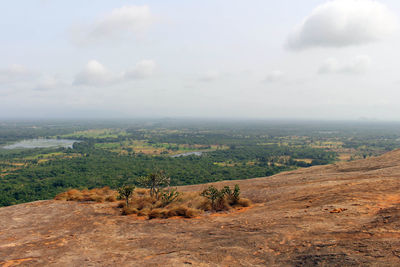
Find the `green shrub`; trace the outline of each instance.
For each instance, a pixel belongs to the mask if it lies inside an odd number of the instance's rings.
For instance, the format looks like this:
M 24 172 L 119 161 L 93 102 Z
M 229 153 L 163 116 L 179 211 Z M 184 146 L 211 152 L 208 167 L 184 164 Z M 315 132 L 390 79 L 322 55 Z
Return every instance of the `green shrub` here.
M 203 196 L 209 199 L 211 202 L 212 209 L 218 211 L 218 210 L 222 210 L 227 208 L 225 196 L 227 193 L 225 188 L 219 190 L 213 186 L 210 186 L 210 187 L 204 190 L 201 194 Z
M 135 189 L 135 186 L 131 185 L 128 185 L 118 188 L 119 197 L 120 199 L 124 199 L 126 203 L 126 207 L 130 208 L 129 207 L 129 200 L 132 196 Z
M 173 202 L 180 196 L 180 194 L 176 189 L 173 189 L 169 190 L 162 190 L 161 193 L 161 198 L 162 206 L 164 207 Z
M 232 191 L 229 186 L 225 186 L 223 190 L 225 190 L 225 192 L 227 196 L 229 203 L 229 204 L 234 205 L 238 204 L 240 199 L 240 188 L 238 184 L 237 183 Z
M 170 177 L 166 175 L 164 171 L 157 171 L 157 172 L 149 174 L 148 176 L 142 177 L 139 178 L 139 183 L 146 188 L 150 188 L 150 196 L 159 199 L 159 194 L 162 189 L 163 188 L 169 186 L 170 182 Z
M 205 197 L 211 201 L 211 208 L 216 211 L 222 210 L 226 210 L 231 208 L 231 205 L 239 206 L 243 206 L 241 204 L 240 192 L 240 188 L 238 184 L 236 184 L 232 190 L 229 186 L 225 186 L 225 187 L 219 190 L 213 186 L 211 186 L 203 191 L 201 194 L 201 196 Z

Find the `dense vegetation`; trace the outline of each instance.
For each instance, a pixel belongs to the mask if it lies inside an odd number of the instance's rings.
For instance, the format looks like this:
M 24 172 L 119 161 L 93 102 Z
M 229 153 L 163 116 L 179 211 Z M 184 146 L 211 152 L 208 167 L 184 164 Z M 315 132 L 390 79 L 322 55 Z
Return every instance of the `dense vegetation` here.
M 60 122 L 48 121 L 36 122 L 32 121 L 0 122 L 0 145 L 23 139 L 38 138 L 63 138 L 79 140 L 72 148 L 20 149 L 10 150 L 0 149 L 0 206 L 4 206 L 41 199 L 53 198 L 57 194 L 71 188 L 88 189 L 107 186 L 115 189 L 126 184 L 139 185 L 138 177 L 145 176 L 157 170 L 164 170 L 171 178 L 171 185 L 180 185 L 201 183 L 224 180 L 243 179 L 272 175 L 285 170 L 330 163 L 339 160 L 357 159 L 380 154 L 400 146 L 400 125 L 394 124 L 291 122 L 270 122 L 262 121 L 240 122 L 196 121 L 171 120 L 167 119 L 160 121 L 119 121 L 107 122 L 64 121 Z M 178 154 L 201 150 L 202 155 L 172 156 Z

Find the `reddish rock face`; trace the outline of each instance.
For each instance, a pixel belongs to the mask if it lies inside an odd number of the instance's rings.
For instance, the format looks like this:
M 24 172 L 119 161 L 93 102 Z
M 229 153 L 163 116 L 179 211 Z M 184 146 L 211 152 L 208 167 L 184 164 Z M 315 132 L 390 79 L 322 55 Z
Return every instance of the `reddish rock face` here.
M 321 166 L 284 173 L 271 177 L 240 181 L 228 181 L 214 184 L 218 187 L 239 183 L 244 196 L 256 203 L 250 208 L 227 214 L 206 214 L 196 219 L 165 219 L 143 220 L 133 216 L 120 216 L 115 203 L 102 204 L 55 201 L 42 201 L 0 208 L 0 263 L 4 266 L 180 266 L 188 265 L 199 266 L 366 266 L 400 266 L 400 151 L 395 151 L 376 158 L 326 166 Z M 199 191 L 207 185 L 181 186 L 180 191 Z

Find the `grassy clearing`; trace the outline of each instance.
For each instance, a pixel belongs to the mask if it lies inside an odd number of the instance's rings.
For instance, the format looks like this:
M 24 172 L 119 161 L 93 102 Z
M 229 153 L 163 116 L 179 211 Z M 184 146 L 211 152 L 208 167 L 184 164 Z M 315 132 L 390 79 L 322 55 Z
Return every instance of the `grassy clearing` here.
M 166 151 L 166 149 L 162 147 L 155 147 L 152 145 L 143 140 L 130 140 L 128 141 L 117 142 L 103 143 L 99 143 L 95 144 L 96 149 L 97 148 L 104 149 L 124 155 L 125 154 L 129 154 L 130 152 L 147 154 L 148 155 L 158 155 L 165 151 Z
M 124 136 L 128 135 L 126 131 L 121 129 L 91 129 L 89 130 L 81 131 L 77 131 L 73 133 L 69 134 L 62 135 L 59 137 L 66 138 L 95 138 L 99 139 L 106 138 L 117 138 L 120 136 Z
M 0 177 L 5 177 L 5 176 L 13 173 L 13 172 L 26 167 L 28 164 L 24 162 L 14 162 L 4 161 L 0 161 Z
M 344 143 L 343 142 L 335 141 L 317 141 L 312 143 L 311 144 L 310 146 L 314 148 L 332 149 L 338 149 L 342 148 Z
M 81 154 L 77 153 L 70 153 L 56 152 L 52 152 L 54 153 L 40 154 L 39 154 L 22 158 L 22 160 L 29 160 L 27 161 L 34 160 L 46 160 L 63 159 L 77 157 L 81 156 Z
M 313 159 L 305 158 L 301 158 L 297 159 L 293 159 L 296 161 L 304 162 L 310 164 L 312 163 Z
M 254 161 L 243 162 L 227 161 L 225 162 L 215 162 L 212 164 L 222 167 L 233 167 L 241 165 L 253 166 L 259 163 L 260 162 Z
M 109 150 L 117 153 L 122 155 L 126 155 L 133 152 L 136 153 L 140 153 L 148 155 L 163 155 L 161 154 L 174 155 L 194 151 L 213 151 L 219 149 L 228 149 L 228 147 L 226 146 L 213 145 L 209 146 L 201 145 L 194 144 L 194 145 L 183 144 L 165 143 L 149 143 L 145 140 L 129 140 L 125 141 L 118 142 L 100 143 L 96 143 L 95 146 L 97 148 Z
M 33 164 L 39 164 L 47 162 L 52 160 L 63 159 L 68 159 L 77 157 L 81 157 L 82 155 L 78 153 L 70 153 L 56 152 L 51 153 L 41 153 L 31 156 L 21 157 L 16 160 L 12 161 L 0 161 L 0 177 L 3 177 L 16 171 L 30 166 Z

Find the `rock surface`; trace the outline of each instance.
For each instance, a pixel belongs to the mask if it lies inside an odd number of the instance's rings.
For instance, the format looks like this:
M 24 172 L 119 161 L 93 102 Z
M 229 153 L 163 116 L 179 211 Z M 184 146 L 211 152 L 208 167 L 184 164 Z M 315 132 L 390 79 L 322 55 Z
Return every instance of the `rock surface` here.
M 270 177 L 239 181 L 226 181 L 215 184 L 218 186 L 240 184 L 243 196 L 250 198 L 254 203 L 253 207 L 226 214 L 208 214 L 192 219 L 163 219 L 145 220 L 132 216 L 120 216 L 115 203 L 102 204 L 70 202 L 47 200 L 0 208 L 0 265 L 5 266 L 290 266 L 400 266 L 400 150 L 376 158 L 304 169 L 283 173 Z M 201 190 L 208 185 L 180 186 L 179 191 Z

